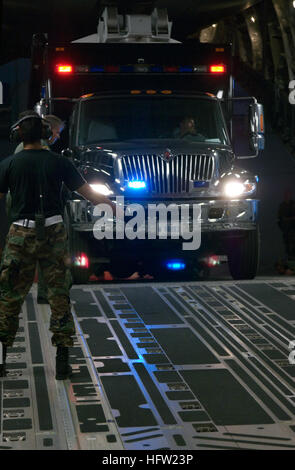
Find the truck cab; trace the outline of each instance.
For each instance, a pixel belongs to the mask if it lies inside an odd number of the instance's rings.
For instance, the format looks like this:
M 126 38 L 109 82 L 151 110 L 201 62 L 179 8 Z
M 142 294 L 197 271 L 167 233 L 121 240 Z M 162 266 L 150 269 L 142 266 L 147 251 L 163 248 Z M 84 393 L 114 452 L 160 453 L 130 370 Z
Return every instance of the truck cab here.
M 94 232 L 98 217 L 93 206 L 75 194 L 67 194 L 64 216 L 68 231 L 74 278 L 77 282 L 86 281 L 92 268 L 107 269 L 121 277 L 140 264 L 145 266 L 147 271 L 156 274 L 174 267 L 193 273 L 200 257 L 205 253 L 227 256 L 231 274 L 234 279 L 252 279 L 256 275 L 259 258 L 259 240 L 257 188 L 258 178 L 237 165 L 237 145 L 242 151 L 242 158 L 257 157 L 263 148 L 263 111 L 254 98 L 237 100 L 233 95 L 231 45 L 193 44 L 186 45 L 162 39 L 139 41 L 137 36 L 123 37 L 119 21 L 117 32 L 120 37 L 108 41 L 106 31 L 111 15 L 109 11 L 96 35 L 65 45 L 50 45 L 44 42 L 42 49 L 43 72 L 40 76 L 41 99 L 37 107 L 41 115 L 52 112 L 68 120 L 68 145 L 63 154 L 73 160 L 93 189 L 113 199 L 119 198 L 124 201 L 124 222 L 128 221 L 128 207 L 136 203 L 143 206 L 147 220 L 149 204 L 181 207 L 186 206 L 191 224 L 193 223 L 193 207 L 197 204 L 200 210 L 199 220 L 202 241 L 197 250 L 183 250 L 182 239 L 173 237 L 173 221 L 168 214 L 166 236 L 158 236 L 151 240 L 141 236 L 133 240 L 120 237 L 96 238 Z M 247 153 L 240 145 L 243 138 L 246 142 Z M 128 20 L 129 28 L 139 23 Z M 105 43 L 99 42 L 100 36 L 104 36 Z M 246 115 L 239 110 L 246 107 Z M 144 231 L 148 231 L 145 220 Z

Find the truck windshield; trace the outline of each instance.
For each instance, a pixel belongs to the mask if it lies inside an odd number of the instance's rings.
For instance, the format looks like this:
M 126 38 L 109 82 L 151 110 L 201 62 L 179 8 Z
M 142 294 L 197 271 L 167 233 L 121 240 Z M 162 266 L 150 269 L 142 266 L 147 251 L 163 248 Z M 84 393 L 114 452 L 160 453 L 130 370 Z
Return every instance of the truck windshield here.
M 181 139 L 193 142 L 208 142 L 223 144 L 228 144 L 228 138 L 219 102 L 214 99 L 188 96 L 190 97 L 136 96 L 90 99 L 81 102 L 78 136 L 78 141 L 80 145 L 94 144 L 104 142 L 118 142 L 143 139 Z

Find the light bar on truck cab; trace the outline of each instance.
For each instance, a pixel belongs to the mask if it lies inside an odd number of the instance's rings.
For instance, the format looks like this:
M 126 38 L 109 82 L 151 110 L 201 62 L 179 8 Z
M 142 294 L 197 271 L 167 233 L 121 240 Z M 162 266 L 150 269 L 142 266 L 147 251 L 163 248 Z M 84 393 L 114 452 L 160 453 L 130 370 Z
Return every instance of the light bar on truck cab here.
M 202 65 L 191 65 L 169 66 L 138 64 L 132 65 L 84 65 L 82 64 L 74 66 L 70 64 L 56 64 L 56 71 L 60 74 L 66 74 L 75 73 L 79 74 L 98 73 L 132 73 L 169 73 L 204 74 L 221 74 L 226 73 L 226 67 L 224 64 Z

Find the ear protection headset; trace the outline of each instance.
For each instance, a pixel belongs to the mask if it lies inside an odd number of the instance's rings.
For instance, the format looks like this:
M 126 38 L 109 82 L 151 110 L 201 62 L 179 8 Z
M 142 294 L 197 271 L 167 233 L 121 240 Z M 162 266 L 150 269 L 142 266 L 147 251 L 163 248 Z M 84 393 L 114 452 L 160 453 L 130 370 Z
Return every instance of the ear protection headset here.
M 50 124 L 44 120 L 44 119 L 39 116 L 33 115 L 28 115 L 20 119 L 14 124 L 11 126 L 10 131 L 10 141 L 14 143 L 18 143 L 22 141 L 22 139 L 20 131 L 20 126 L 22 122 L 28 119 L 38 119 L 42 121 L 42 133 L 41 138 L 45 140 L 47 140 L 52 136 L 52 132 Z

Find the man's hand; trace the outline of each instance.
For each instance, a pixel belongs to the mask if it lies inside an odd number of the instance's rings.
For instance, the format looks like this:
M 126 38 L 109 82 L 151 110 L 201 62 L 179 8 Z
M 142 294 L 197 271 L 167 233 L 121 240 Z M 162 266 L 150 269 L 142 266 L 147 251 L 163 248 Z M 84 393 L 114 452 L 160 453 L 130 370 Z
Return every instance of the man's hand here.
M 113 203 L 110 199 L 105 196 L 94 191 L 88 183 L 86 183 L 75 191 L 79 193 L 79 194 L 89 201 L 95 205 L 102 204 L 106 204 L 110 206 L 112 208 L 114 216 L 116 215 L 116 204 Z

